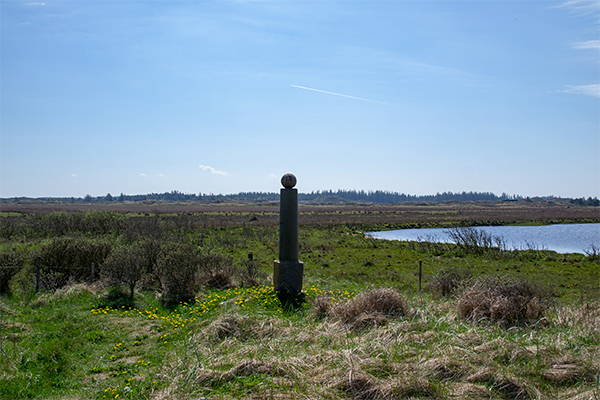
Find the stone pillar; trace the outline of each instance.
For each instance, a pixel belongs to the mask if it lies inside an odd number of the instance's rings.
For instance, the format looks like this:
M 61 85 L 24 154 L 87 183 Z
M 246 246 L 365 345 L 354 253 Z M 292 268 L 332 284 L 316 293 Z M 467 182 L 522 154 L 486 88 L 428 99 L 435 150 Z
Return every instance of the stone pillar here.
M 281 182 L 284 188 L 280 190 L 280 219 L 279 242 L 279 260 L 274 260 L 274 275 L 273 280 L 275 289 L 281 302 L 285 305 L 292 305 L 297 306 L 303 301 L 302 288 L 303 272 L 304 264 L 298 260 L 298 200 L 297 189 L 292 188 L 296 185 L 296 177 L 292 174 L 288 173 L 282 177 Z

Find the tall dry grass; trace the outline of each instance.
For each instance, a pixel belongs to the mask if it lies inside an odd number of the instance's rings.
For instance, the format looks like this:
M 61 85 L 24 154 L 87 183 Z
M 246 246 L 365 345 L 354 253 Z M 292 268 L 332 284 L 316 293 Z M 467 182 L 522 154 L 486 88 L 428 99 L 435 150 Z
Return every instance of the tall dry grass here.
M 277 316 L 230 309 L 228 313 L 198 327 L 198 333 L 181 349 L 188 360 L 165 372 L 172 385 L 156 398 L 182 398 L 203 396 L 207 398 L 288 399 L 506 399 L 513 400 L 536 399 L 596 399 L 600 394 L 597 381 L 600 368 L 599 303 L 590 303 L 586 308 L 564 306 L 546 310 L 546 324 L 524 325 L 481 324 L 461 317 L 457 310 L 458 299 L 435 300 L 426 296 L 407 299 L 391 289 L 377 289 L 363 292 L 350 301 L 332 305 L 331 299 L 324 298 L 311 304 L 309 311 L 313 317 L 296 313 L 283 318 Z M 386 323 L 376 323 L 380 317 Z
M 515 278 L 491 276 L 482 276 L 462 293 L 457 306 L 460 317 L 475 322 L 486 322 L 498 323 L 505 326 L 528 322 L 535 323 L 541 319 L 548 307 L 548 297 L 538 286 L 524 280 Z

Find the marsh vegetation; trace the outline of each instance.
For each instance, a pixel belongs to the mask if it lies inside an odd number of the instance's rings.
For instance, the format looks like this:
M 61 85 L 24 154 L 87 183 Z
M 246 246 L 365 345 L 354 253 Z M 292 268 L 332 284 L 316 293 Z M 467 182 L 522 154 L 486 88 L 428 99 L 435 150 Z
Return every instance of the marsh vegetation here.
M 471 251 L 472 247 L 442 243 L 381 241 L 365 237 L 361 228 L 379 226 L 372 215 L 352 207 L 317 213 L 305 208 L 300 234 L 300 258 L 305 264 L 305 287 L 307 301 L 301 310 L 282 309 L 269 281 L 277 251 L 277 229 L 264 209 L 223 210 L 171 213 L 148 209 L 133 213 L 98 210 L 6 214 L 3 219 L 0 265 L 23 268 L 1 268 L 0 327 L 0 391 L 5 398 L 129 398 L 133 399 L 254 398 L 403 399 L 407 398 L 468 399 L 598 398 L 600 381 L 600 264 L 594 254 L 563 254 L 542 250 L 509 250 Z M 457 220 L 443 218 L 466 210 L 445 205 L 438 223 L 457 224 Z M 42 260 L 43 286 L 35 293 L 35 261 Z M 424 268 L 423 288 L 418 288 L 417 267 L 420 260 Z M 422 215 L 401 224 L 418 224 Z M 480 223 L 497 217 L 480 215 Z M 557 212 L 552 219 L 570 219 Z M 95 277 L 87 269 L 94 262 Z

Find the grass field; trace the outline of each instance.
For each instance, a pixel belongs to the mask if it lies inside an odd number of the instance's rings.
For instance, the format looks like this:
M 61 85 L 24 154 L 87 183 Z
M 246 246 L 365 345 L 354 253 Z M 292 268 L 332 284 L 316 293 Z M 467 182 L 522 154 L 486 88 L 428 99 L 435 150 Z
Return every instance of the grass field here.
M 36 255 L 47 256 L 61 243 L 75 243 L 80 251 L 125 248 L 154 239 L 166 249 L 174 242 L 192 244 L 204 261 L 217 258 L 230 279 L 228 286 L 216 290 L 198 270 L 194 297 L 173 306 L 164 306 L 164 287 L 149 275 L 136 282 L 133 300 L 104 278 L 93 282 L 71 280 L 55 289 L 33 293 L 33 268 L 22 269 L 9 280 L 11 293 L 0 297 L 0 399 L 73 399 L 77 398 L 182 399 L 537 399 L 600 399 L 600 266 L 597 257 L 535 250 L 498 252 L 490 248 L 475 254 L 455 246 L 380 241 L 364 237 L 360 230 L 382 224 L 380 215 L 337 206 L 310 219 L 305 208 L 305 222 L 300 231 L 300 258 L 305 264 L 304 288 L 308 300 L 301 310 L 282 309 L 269 283 L 273 259 L 277 257 L 277 228 L 253 223 L 268 218 L 255 209 L 240 212 L 213 209 L 214 219 L 191 215 L 138 210 L 133 214 L 90 214 L 23 216 L 21 209 L 11 216 L 0 245 L 3 265 L 18 259 L 31 266 Z M 531 219 L 502 217 L 477 213 L 451 220 L 442 218 L 437 223 L 452 224 L 472 218 L 480 223 L 491 221 L 535 222 Z M 590 219 L 597 207 L 574 214 L 546 214 L 556 221 Z M 490 314 L 467 314 L 469 303 L 491 301 Z M 483 277 L 494 276 L 492 290 L 508 282 L 510 291 L 481 290 Z M 438 217 L 466 211 L 448 206 L 431 206 Z M 419 224 L 417 217 L 400 219 L 389 224 Z M 420 260 L 423 268 L 423 288 L 419 291 L 417 272 Z M 452 284 L 447 294 L 440 291 L 440 284 Z M 523 316 L 512 320 L 510 312 L 519 310 Z M 520 289 L 532 287 L 532 297 Z M 510 215 L 532 214 L 513 210 Z M 470 205 L 480 210 L 488 205 Z M 399 215 L 399 207 L 389 208 Z
M 299 225 L 315 226 L 342 225 L 367 230 L 375 230 L 484 224 L 490 225 L 567 223 L 580 222 L 600 222 L 600 214 L 598 207 L 582 206 L 563 202 L 547 201 L 536 203 L 506 201 L 508 202 L 465 202 L 419 203 L 319 205 L 299 204 Z M 106 211 L 130 215 L 145 216 L 155 214 L 166 216 L 178 216 L 201 226 L 239 226 L 243 224 L 250 224 L 254 226 L 278 226 L 279 204 L 274 202 L 254 203 L 201 203 L 197 202 L 181 203 L 152 202 L 145 203 L 110 203 L 92 204 L 46 203 L 37 201 L 18 203 L 2 203 L 2 214 L 7 217 L 17 217 L 25 215 L 47 214 L 53 212 L 63 212 L 68 213 L 92 211 Z

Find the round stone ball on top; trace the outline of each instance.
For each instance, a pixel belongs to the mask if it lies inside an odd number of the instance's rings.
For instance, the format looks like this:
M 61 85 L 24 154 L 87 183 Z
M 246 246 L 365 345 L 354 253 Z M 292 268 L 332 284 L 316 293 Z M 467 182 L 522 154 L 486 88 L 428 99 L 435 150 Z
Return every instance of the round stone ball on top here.
M 291 173 L 287 173 L 281 178 L 281 181 L 282 185 L 286 188 L 292 188 L 296 185 L 297 181 L 295 176 Z

